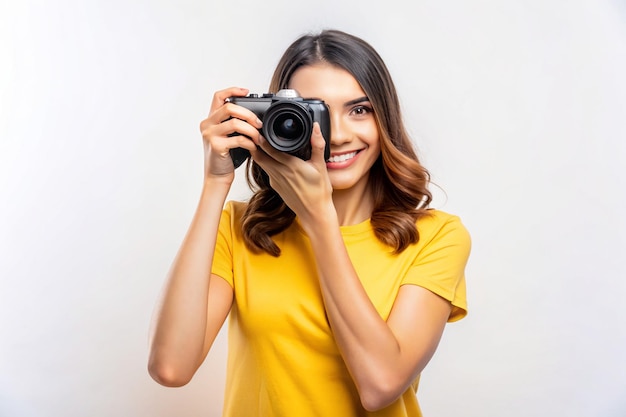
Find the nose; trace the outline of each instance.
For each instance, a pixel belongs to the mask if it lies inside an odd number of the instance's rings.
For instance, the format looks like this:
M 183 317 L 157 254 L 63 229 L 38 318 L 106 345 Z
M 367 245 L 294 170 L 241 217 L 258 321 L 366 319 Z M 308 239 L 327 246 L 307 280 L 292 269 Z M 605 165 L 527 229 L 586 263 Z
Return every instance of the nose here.
M 342 118 L 340 114 L 334 113 L 331 110 L 330 114 L 331 118 L 331 131 L 330 144 L 337 146 L 343 144 L 350 141 L 350 134 L 345 122 Z

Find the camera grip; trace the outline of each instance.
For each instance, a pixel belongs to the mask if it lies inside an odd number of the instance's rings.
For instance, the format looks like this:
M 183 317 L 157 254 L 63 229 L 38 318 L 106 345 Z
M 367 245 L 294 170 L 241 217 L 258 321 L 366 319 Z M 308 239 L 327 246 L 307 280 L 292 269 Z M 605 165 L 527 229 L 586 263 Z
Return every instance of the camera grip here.
M 250 156 L 250 152 L 247 150 L 243 148 L 234 148 L 229 150 L 230 155 L 232 159 L 234 166 L 235 170 L 236 169 L 246 161 Z

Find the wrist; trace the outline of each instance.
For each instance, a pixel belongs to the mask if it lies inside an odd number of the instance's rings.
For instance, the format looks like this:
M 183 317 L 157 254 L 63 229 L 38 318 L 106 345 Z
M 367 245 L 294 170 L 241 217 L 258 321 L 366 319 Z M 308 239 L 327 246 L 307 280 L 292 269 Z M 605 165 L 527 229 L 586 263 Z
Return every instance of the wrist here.
M 337 215 L 333 205 L 310 212 L 308 216 L 299 218 L 299 222 L 307 235 L 312 238 L 318 235 L 326 235 L 328 230 L 339 229 L 339 223 Z
M 210 177 L 206 177 L 203 184 L 201 196 L 202 199 L 207 199 L 216 200 L 220 199 L 225 200 L 231 188 L 232 182 L 225 178 Z
M 222 175 L 220 176 L 205 176 L 203 183 L 203 189 L 213 189 L 217 190 L 222 189 L 226 189 L 226 191 L 229 191 L 232 184 L 234 180 L 234 175 Z

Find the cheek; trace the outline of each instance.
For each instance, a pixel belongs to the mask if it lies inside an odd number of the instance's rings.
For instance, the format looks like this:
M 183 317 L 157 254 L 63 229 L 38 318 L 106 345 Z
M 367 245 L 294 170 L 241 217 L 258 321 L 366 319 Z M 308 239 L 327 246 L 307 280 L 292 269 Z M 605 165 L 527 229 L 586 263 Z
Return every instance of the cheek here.
M 380 137 L 379 133 L 378 128 L 375 122 L 370 123 L 365 123 L 359 126 L 357 133 L 362 139 L 364 141 L 371 147 L 375 147 L 380 148 Z

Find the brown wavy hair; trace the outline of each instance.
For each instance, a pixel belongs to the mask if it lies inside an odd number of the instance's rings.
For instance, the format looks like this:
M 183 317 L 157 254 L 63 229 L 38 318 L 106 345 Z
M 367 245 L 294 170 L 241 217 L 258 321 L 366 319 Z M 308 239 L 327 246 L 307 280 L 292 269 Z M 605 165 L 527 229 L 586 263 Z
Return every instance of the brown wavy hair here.
M 397 254 L 420 239 L 416 224 L 417 219 L 427 213 L 427 208 L 432 200 L 432 195 L 428 188 L 430 174 L 420 163 L 402 119 L 399 101 L 395 87 L 388 70 L 382 59 L 370 44 L 359 38 L 338 30 L 325 30 L 317 34 L 308 34 L 299 38 L 288 47 L 279 62 L 272 78 L 269 91 L 274 93 L 287 87 L 294 72 L 301 67 L 322 63 L 329 64 L 347 71 L 356 79 L 372 104 L 379 132 L 381 154 L 369 172 L 369 183 L 374 199 L 374 207 L 370 220 L 377 238 Z M 249 160 L 247 166 L 247 182 L 254 192 L 243 215 L 242 223 L 244 239 L 248 248 L 256 252 L 264 251 L 274 256 L 280 256 L 280 249 L 271 237 L 289 227 L 295 219 L 295 214 L 284 202 L 277 192 L 271 188 L 268 175 L 253 161 Z

